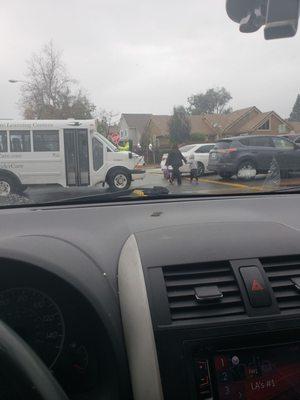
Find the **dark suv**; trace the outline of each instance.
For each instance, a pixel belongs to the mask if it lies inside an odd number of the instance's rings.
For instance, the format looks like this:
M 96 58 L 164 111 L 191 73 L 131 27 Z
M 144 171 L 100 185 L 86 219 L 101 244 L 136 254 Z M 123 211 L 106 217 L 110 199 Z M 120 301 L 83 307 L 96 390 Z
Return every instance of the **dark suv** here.
M 300 134 L 292 133 L 291 134 L 281 135 L 281 136 L 286 138 L 295 143 L 296 143 L 300 144 Z
M 294 143 L 288 139 L 280 136 L 270 136 L 252 135 L 250 136 L 241 136 L 223 139 L 217 142 L 214 148 L 210 153 L 209 158 L 208 169 L 219 174 L 222 178 L 229 178 L 235 174 L 239 178 L 249 179 L 260 173 L 268 173 L 271 167 L 272 163 L 280 170 L 281 176 L 287 176 L 290 171 L 300 171 L 300 146 Z

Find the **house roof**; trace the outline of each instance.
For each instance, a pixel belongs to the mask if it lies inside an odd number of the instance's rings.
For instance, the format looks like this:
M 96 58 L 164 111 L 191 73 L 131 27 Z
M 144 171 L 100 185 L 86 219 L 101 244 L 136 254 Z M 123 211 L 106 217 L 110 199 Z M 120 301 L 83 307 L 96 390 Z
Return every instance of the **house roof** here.
M 257 115 L 257 116 L 253 118 L 240 128 L 240 133 L 246 133 L 257 130 L 265 121 L 273 115 L 274 116 L 283 123 L 287 124 L 291 129 L 291 123 L 284 120 L 275 112 L 273 111 L 268 111 L 270 112 L 261 113 Z
M 169 134 L 169 122 L 172 116 L 168 115 L 153 115 L 150 120 L 149 123 L 155 124 L 155 125 L 160 132 L 162 137 L 163 136 L 168 136 Z M 207 123 L 204 119 L 202 115 L 192 115 L 190 116 L 191 128 L 191 133 L 196 133 L 200 132 L 208 130 L 207 129 Z
M 169 122 L 171 118 L 171 116 L 169 115 L 152 115 L 151 119 L 151 123 L 155 124 L 161 133 L 161 136 L 165 136 L 169 135 Z
M 250 132 L 254 130 L 264 123 L 264 121 L 274 112 L 265 112 L 259 114 L 255 117 L 253 118 L 240 128 L 240 133 L 244 133 Z
M 203 114 L 203 116 L 211 126 L 213 128 L 223 132 L 229 129 L 232 125 L 236 123 L 243 117 L 251 111 L 257 109 L 255 110 L 259 111 L 255 106 L 237 110 L 228 114 Z
M 206 121 L 207 121 L 212 128 L 217 131 L 222 131 L 225 129 L 226 125 L 226 120 L 224 115 L 218 114 L 203 114 L 201 117 Z
M 272 111 L 263 113 L 254 106 L 246 108 L 240 109 L 228 114 L 212 114 L 192 115 L 190 116 L 191 126 L 191 133 L 202 132 L 206 132 L 207 135 L 215 136 L 216 134 L 223 135 L 227 132 L 234 135 L 235 126 L 236 128 L 236 134 L 241 133 L 249 133 L 256 130 L 269 118 L 273 115 L 279 120 L 288 125 L 290 129 L 300 133 L 300 122 L 292 122 L 283 120 L 276 112 Z M 142 135 L 144 133 L 148 126 L 153 124 L 159 133 L 158 136 L 169 136 L 169 123 L 171 116 L 167 115 L 139 114 L 122 114 L 126 121 L 129 127 L 137 129 Z M 251 119 L 243 120 L 253 111 L 254 111 L 253 115 Z
M 203 115 L 191 115 L 190 119 L 191 121 L 191 133 L 198 133 L 205 132 L 210 128 L 211 130 L 211 127 L 205 119 Z M 214 129 L 212 133 L 216 134 L 217 133 Z
M 237 110 L 228 114 L 224 115 L 224 116 L 226 120 L 226 125 L 225 130 L 227 130 L 239 121 L 249 113 L 254 110 L 260 113 L 260 111 L 254 106 L 250 107 L 249 107 Z
M 142 134 L 144 131 L 149 121 L 152 116 L 152 114 L 122 114 L 123 118 L 125 119 L 127 124 L 129 128 L 134 128 Z
M 255 106 L 237 110 L 228 114 L 210 114 L 192 115 L 190 116 L 191 126 L 191 133 L 206 131 L 208 127 L 212 130 L 211 134 L 215 135 L 223 132 L 240 120 L 252 110 L 256 110 L 260 112 Z M 171 117 L 170 115 L 152 115 L 147 124 L 153 123 L 161 133 L 161 136 L 165 136 L 168 135 L 169 129 L 168 125 Z

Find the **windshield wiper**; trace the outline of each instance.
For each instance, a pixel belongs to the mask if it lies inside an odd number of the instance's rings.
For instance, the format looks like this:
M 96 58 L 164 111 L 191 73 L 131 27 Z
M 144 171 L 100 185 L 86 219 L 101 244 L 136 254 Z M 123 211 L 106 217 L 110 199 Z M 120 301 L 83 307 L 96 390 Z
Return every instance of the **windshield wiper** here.
M 169 192 L 167 188 L 159 186 L 152 186 L 154 187 L 146 188 L 139 187 L 137 188 L 117 191 L 94 194 L 85 195 L 70 197 L 61 199 L 51 200 L 44 202 L 31 204 L 31 205 L 38 206 L 67 205 L 76 204 L 89 204 L 101 202 L 112 202 L 119 199 L 127 199 L 150 198 L 154 198 L 168 196 Z
M 276 189 L 269 192 L 271 193 L 300 193 L 300 185 L 296 185 L 294 186 L 286 187 L 278 189 Z

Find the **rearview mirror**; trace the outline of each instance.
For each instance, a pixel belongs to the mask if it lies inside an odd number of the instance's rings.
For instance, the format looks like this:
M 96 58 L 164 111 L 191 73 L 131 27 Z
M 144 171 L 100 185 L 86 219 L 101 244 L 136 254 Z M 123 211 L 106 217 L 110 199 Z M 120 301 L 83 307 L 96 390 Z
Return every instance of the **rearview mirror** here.
M 299 16 L 299 8 L 300 0 L 226 0 L 226 6 L 227 14 L 232 20 L 240 25 L 240 31 L 244 33 L 249 33 L 257 31 L 265 24 L 264 35 L 266 40 L 281 38 L 293 37 L 297 32 Z

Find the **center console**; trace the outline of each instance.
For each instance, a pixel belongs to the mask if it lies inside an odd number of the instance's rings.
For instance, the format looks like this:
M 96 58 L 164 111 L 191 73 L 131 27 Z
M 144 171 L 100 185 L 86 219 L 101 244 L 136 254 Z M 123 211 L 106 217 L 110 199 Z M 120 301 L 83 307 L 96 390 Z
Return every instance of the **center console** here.
M 164 390 L 164 399 L 221 400 L 295 400 L 300 398 L 300 342 L 295 341 L 300 335 L 300 326 L 295 330 L 291 328 L 291 321 L 286 326 L 287 330 L 281 325 L 264 323 L 244 329 L 238 329 L 233 325 L 223 329 L 215 327 L 215 332 L 209 329 L 205 330 L 182 331 L 167 335 L 166 332 L 156 332 L 156 341 L 162 386 Z
M 189 361 L 188 365 L 191 393 L 191 399 L 208 400 L 216 399 L 223 400 L 230 399 L 263 400 L 273 399 L 280 400 L 295 400 L 300 398 L 300 343 L 295 342 L 287 343 L 272 343 L 263 336 L 258 336 L 240 340 L 239 344 L 236 339 L 229 338 L 213 343 L 206 344 L 189 342 L 185 344 Z M 253 347 L 248 344 L 253 342 Z M 254 343 L 260 343 L 259 347 Z
M 251 236 L 251 225 L 247 232 L 236 224 L 230 227 L 218 225 L 206 226 L 205 233 L 196 225 L 149 231 L 137 234 L 124 246 L 120 265 L 127 269 L 127 274 L 118 273 L 121 282 L 130 276 L 134 283 L 126 288 L 130 294 L 130 306 L 123 307 L 122 314 L 128 317 L 123 322 L 132 374 L 136 376 L 136 398 L 174 400 L 300 400 L 300 253 L 299 238 L 288 237 L 283 226 L 275 227 L 256 223 L 250 249 L 247 242 Z M 263 240 L 276 231 L 278 238 L 286 237 L 285 246 L 275 240 Z M 228 243 L 225 239 L 229 231 L 240 243 Z M 151 324 L 150 335 L 139 327 Z M 217 243 L 211 240 L 217 237 L 223 238 Z M 120 290 L 121 305 L 125 304 Z M 241 243 L 247 243 L 241 251 Z

